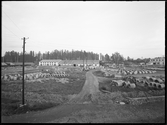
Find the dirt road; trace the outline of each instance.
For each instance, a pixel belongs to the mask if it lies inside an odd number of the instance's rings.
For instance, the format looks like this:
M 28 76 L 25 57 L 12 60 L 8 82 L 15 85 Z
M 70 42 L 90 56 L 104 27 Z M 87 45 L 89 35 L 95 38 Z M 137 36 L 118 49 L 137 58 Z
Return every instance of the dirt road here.
M 129 105 L 125 105 L 107 104 L 108 105 L 100 104 L 95 104 L 91 103 L 87 104 L 82 104 L 86 101 L 92 101 L 87 98 L 89 100 L 85 100 L 85 96 L 89 95 L 93 95 L 94 93 L 98 92 L 97 87 L 98 89 L 98 83 L 97 78 L 93 75 L 91 71 L 90 71 L 86 73 L 86 80 L 82 90 L 79 94 L 73 97 L 72 100 L 79 101 L 83 103 L 75 103 L 64 104 L 56 107 L 41 111 L 36 112 L 32 112 L 24 114 L 16 115 L 5 117 L 1 117 L 2 124 L 3 123 L 51 123 L 64 122 L 62 123 L 71 122 L 78 122 L 82 123 L 95 122 L 104 122 L 117 123 L 121 122 L 126 123 L 132 122 L 130 123 L 137 122 L 141 123 L 160 122 L 164 123 L 165 109 L 164 111 L 165 103 L 163 102 L 158 102 L 136 106 Z
M 77 103 L 81 104 L 85 103 L 89 103 L 93 101 L 93 99 L 92 101 L 93 97 L 95 94 L 100 92 L 99 90 L 99 86 L 98 79 L 93 75 L 91 71 L 90 71 L 86 73 L 86 80 L 84 85 L 80 93 L 76 95 L 75 95 L 71 98 L 69 102 L 72 103 Z

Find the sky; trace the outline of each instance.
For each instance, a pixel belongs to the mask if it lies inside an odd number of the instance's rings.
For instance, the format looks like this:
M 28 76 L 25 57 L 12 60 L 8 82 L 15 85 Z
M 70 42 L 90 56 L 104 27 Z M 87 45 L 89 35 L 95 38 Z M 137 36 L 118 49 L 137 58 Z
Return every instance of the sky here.
M 87 2 L 79 1 L 17 1 L 3 1 L 2 4 L 2 29 L 1 27 L 2 33 L 2 56 L 7 51 L 13 51 L 22 52 L 23 41 L 21 38 L 26 37 L 26 44 L 25 46 L 26 52 L 32 51 L 39 52 L 39 51 L 43 53 L 47 51 L 62 50 L 83 50 L 96 53 L 108 54 L 111 55 L 116 52 L 118 52 L 126 58 L 128 56 L 135 59 L 138 58 L 149 58 L 160 57 L 165 55 L 165 1 L 131 1 L 133 2 L 119 1 L 116 2 L 112 1 L 85 1 Z

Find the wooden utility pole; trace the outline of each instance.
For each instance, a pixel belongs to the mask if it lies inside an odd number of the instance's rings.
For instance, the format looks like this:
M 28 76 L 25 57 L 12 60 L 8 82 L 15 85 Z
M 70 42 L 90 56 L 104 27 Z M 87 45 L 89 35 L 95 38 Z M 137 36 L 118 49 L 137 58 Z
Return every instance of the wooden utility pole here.
M 25 37 L 21 38 L 23 39 L 23 63 L 22 76 L 22 83 L 23 81 L 22 86 L 22 106 L 26 105 L 25 104 L 24 93 L 24 57 L 25 49 L 25 45 L 26 41 L 25 43 L 26 38 Z M 27 37 L 27 39 L 28 39 L 28 38 Z

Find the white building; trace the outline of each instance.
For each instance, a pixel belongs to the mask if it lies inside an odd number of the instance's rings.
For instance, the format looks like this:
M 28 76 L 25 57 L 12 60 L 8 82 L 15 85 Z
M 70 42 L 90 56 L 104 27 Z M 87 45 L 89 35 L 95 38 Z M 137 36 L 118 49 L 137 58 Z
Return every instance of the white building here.
M 42 60 L 39 62 L 39 66 L 58 66 L 62 60 L 57 60 L 59 59 L 55 60 Z
M 99 66 L 99 60 L 83 60 L 85 61 L 81 60 L 62 60 L 61 64 L 64 65 L 62 64 L 67 65 L 72 65 L 79 66 L 83 66 L 84 63 L 84 66 Z
M 84 64 L 86 67 L 86 65 L 89 66 L 93 66 L 98 67 L 99 65 L 99 60 L 83 60 L 85 61 L 81 60 L 42 60 L 39 62 L 39 66 L 56 66 L 63 65 L 67 65 L 71 66 L 69 65 L 74 66 L 75 65 L 76 66 L 80 66 Z
M 165 57 L 155 57 L 157 58 L 150 59 L 149 63 L 147 64 L 154 65 L 165 65 Z

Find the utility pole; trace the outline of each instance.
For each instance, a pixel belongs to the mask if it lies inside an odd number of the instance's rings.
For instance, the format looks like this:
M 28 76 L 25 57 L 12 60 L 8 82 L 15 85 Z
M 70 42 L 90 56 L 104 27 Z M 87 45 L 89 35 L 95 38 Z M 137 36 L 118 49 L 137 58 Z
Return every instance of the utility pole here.
M 22 106 L 26 105 L 25 104 L 24 95 L 24 57 L 25 49 L 25 45 L 26 41 L 25 43 L 26 38 L 25 37 L 21 38 L 23 39 L 23 63 L 22 76 L 22 83 L 23 81 L 22 88 Z M 28 39 L 28 38 L 27 37 L 27 39 Z

